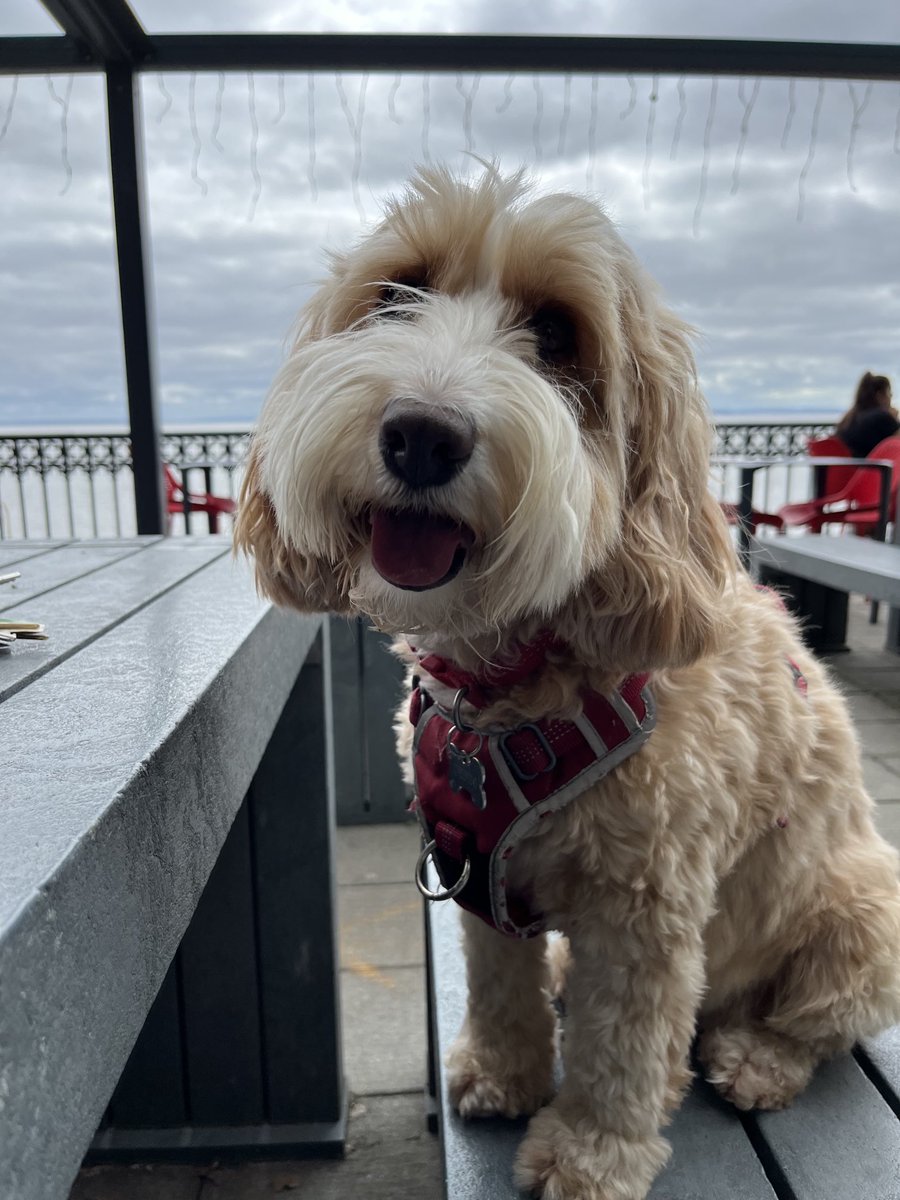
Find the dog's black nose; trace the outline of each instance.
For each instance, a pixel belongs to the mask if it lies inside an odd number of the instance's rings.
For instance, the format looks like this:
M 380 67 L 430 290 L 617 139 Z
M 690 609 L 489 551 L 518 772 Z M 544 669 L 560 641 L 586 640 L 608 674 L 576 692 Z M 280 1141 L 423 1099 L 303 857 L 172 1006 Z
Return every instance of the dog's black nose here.
M 379 446 L 383 461 L 390 472 L 414 490 L 444 485 L 464 466 L 471 456 L 475 442 L 474 422 L 454 409 L 405 398 L 390 401 L 385 411 L 379 437 Z

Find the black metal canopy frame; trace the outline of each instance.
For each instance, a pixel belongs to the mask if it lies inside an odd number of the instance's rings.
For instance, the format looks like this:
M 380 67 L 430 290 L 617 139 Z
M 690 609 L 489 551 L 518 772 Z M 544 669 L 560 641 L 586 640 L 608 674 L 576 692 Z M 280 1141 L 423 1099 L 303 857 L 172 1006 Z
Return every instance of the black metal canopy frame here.
M 102 72 L 106 74 L 110 159 L 138 531 L 153 534 L 164 530 L 163 493 L 159 457 L 159 426 L 149 314 L 140 105 L 135 90 L 141 71 L 342 71 L 640 73 L 776 76 L 900 81 L 900 46 L 884 44 L 793 42 L 758 40 L 515 35 L 299 34 L 152 35 L 143 28 L 126 0 L 40 0 L 64 31 L 64 36 L 0 38 L 0 74 Z

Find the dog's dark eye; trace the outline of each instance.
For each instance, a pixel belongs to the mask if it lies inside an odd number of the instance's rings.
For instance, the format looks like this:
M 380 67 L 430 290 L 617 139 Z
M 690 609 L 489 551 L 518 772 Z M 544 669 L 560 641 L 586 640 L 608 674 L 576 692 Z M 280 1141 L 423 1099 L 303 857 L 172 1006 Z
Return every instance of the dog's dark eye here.
M 427 289 L 427 278 L 424 273 L 410 273 L 399 277 L 394 281 L 384 284 L 380 290 L 378 298 L 377 310 L 385 310 L 382 315 L 386 317 L 401 318 L 408 316 L 402 307 L 419 302 L 421 298 L 417 293 Z
M 564 313 L 556 309 L 544 308 L 538 310 L 527 324 L 537 339 L 539 356 L 547 362 L 561 362 L 575 357 L 576 343 L 575 327 L 571 319 Z

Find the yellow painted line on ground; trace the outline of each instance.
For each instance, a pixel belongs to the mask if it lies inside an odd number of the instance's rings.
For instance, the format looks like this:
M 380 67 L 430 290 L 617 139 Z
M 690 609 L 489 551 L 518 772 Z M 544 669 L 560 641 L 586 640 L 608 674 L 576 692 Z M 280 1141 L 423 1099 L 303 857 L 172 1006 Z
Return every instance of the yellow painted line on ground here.
M 396 981 L 372 964 L 357 956 L 351 945 L 354 937 L 362 931 L 389 919 L 415 911 L 419 908 L 419 903 L 415 898 L 407 902 L 387 908 L 351 922 L 341 923 L 340 932 L 343 964 L 346 969 L 360 977 L 384 987 L 392 989 L 396 987 Z
M 422 901 L 415 899 L 381 910 L 370 915 L 342 925 L 343 932 L 349 933 L 361 928 L 377 924 L 382 921 L 388 919 L 418 910 Z
M 392 989 L 396 987 L 396 981 L 383 973 L 375 966 L 364 961 L 351 958 L 347 960 L 345 965 L 346 969 L 370 982 Z

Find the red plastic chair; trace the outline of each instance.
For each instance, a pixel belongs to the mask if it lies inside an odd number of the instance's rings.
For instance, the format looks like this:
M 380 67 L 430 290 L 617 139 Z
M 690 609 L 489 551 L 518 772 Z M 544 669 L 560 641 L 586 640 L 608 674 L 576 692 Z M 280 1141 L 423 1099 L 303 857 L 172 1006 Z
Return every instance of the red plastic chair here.
M 872 460 L 889 461 L 893 463 L 893 467 L 888 504 L 888 520 L 896 523 L 897 517 L 898 490 L 900 492 L 900 436 L 895 435 L 885 439 L 874 448 L 867 457 Z M 871 536 L 877 531 L 877 520 L 873 521 L 868 515 L 852 511 L 845 518 L 844 523 L 849 525 L 858 535 Z
M 769 525 L 783 531 L 784 525 L 780 516 L 760 510 L 751 509 L 748 525 L 750 533 L 754 533 L 759 525 Z M 729 525 L 738 525 L 740 520 L 740 512 L 739 505 L 726 501 L 719 501 L 719 505 Z
M 816 469 L 816 491 L 817 497 L 838 493 L 847 486 L 856 470 L 855 467 L 830 466 Z M 836 435 L 830 435 L 821 438 L 808 440 L 806 448 L 807 454 L 812 457 L 852 457 L 850 450 L 844 442 Z
M 185 491 L 184 486 L 170 466 L 164 465 L 167 506 L 170 528 L 172 515 L 178 513 L 184 514 L 187 527 L 187 514 L 185 510 L 185 499 L 189 511 L 207 513 L 209 533 L 219 533 L 219 516 L 234 513 L 236 505 L 234 501 L 229 498 L 215 496 L 210 493 L 196 494 Z
M 826 480 L 829 472 L 842 471 L 846 480 L 841 487 L 808 501 L 790 504 L 780 507 L 778 514 L 786 527 L 805 526 L 817 534 L 825 524 L 837 524 L 874 529 L 877 525 L 881 488 L 881 474 L 875 470 L 859 467 L 835 468 L 826 468 Z M 874 449 L 879 452 L 891 439 L 887 439 Z M 817 448 L 818 456 L 824 456 L 821 448 L 821 439 Z M 868 457 L 874 460 L 880 456 L 874 451 Z M 885 454 L 893 460 L 892 451 Z M 842 457 L 848 454 L 845 446 Z

